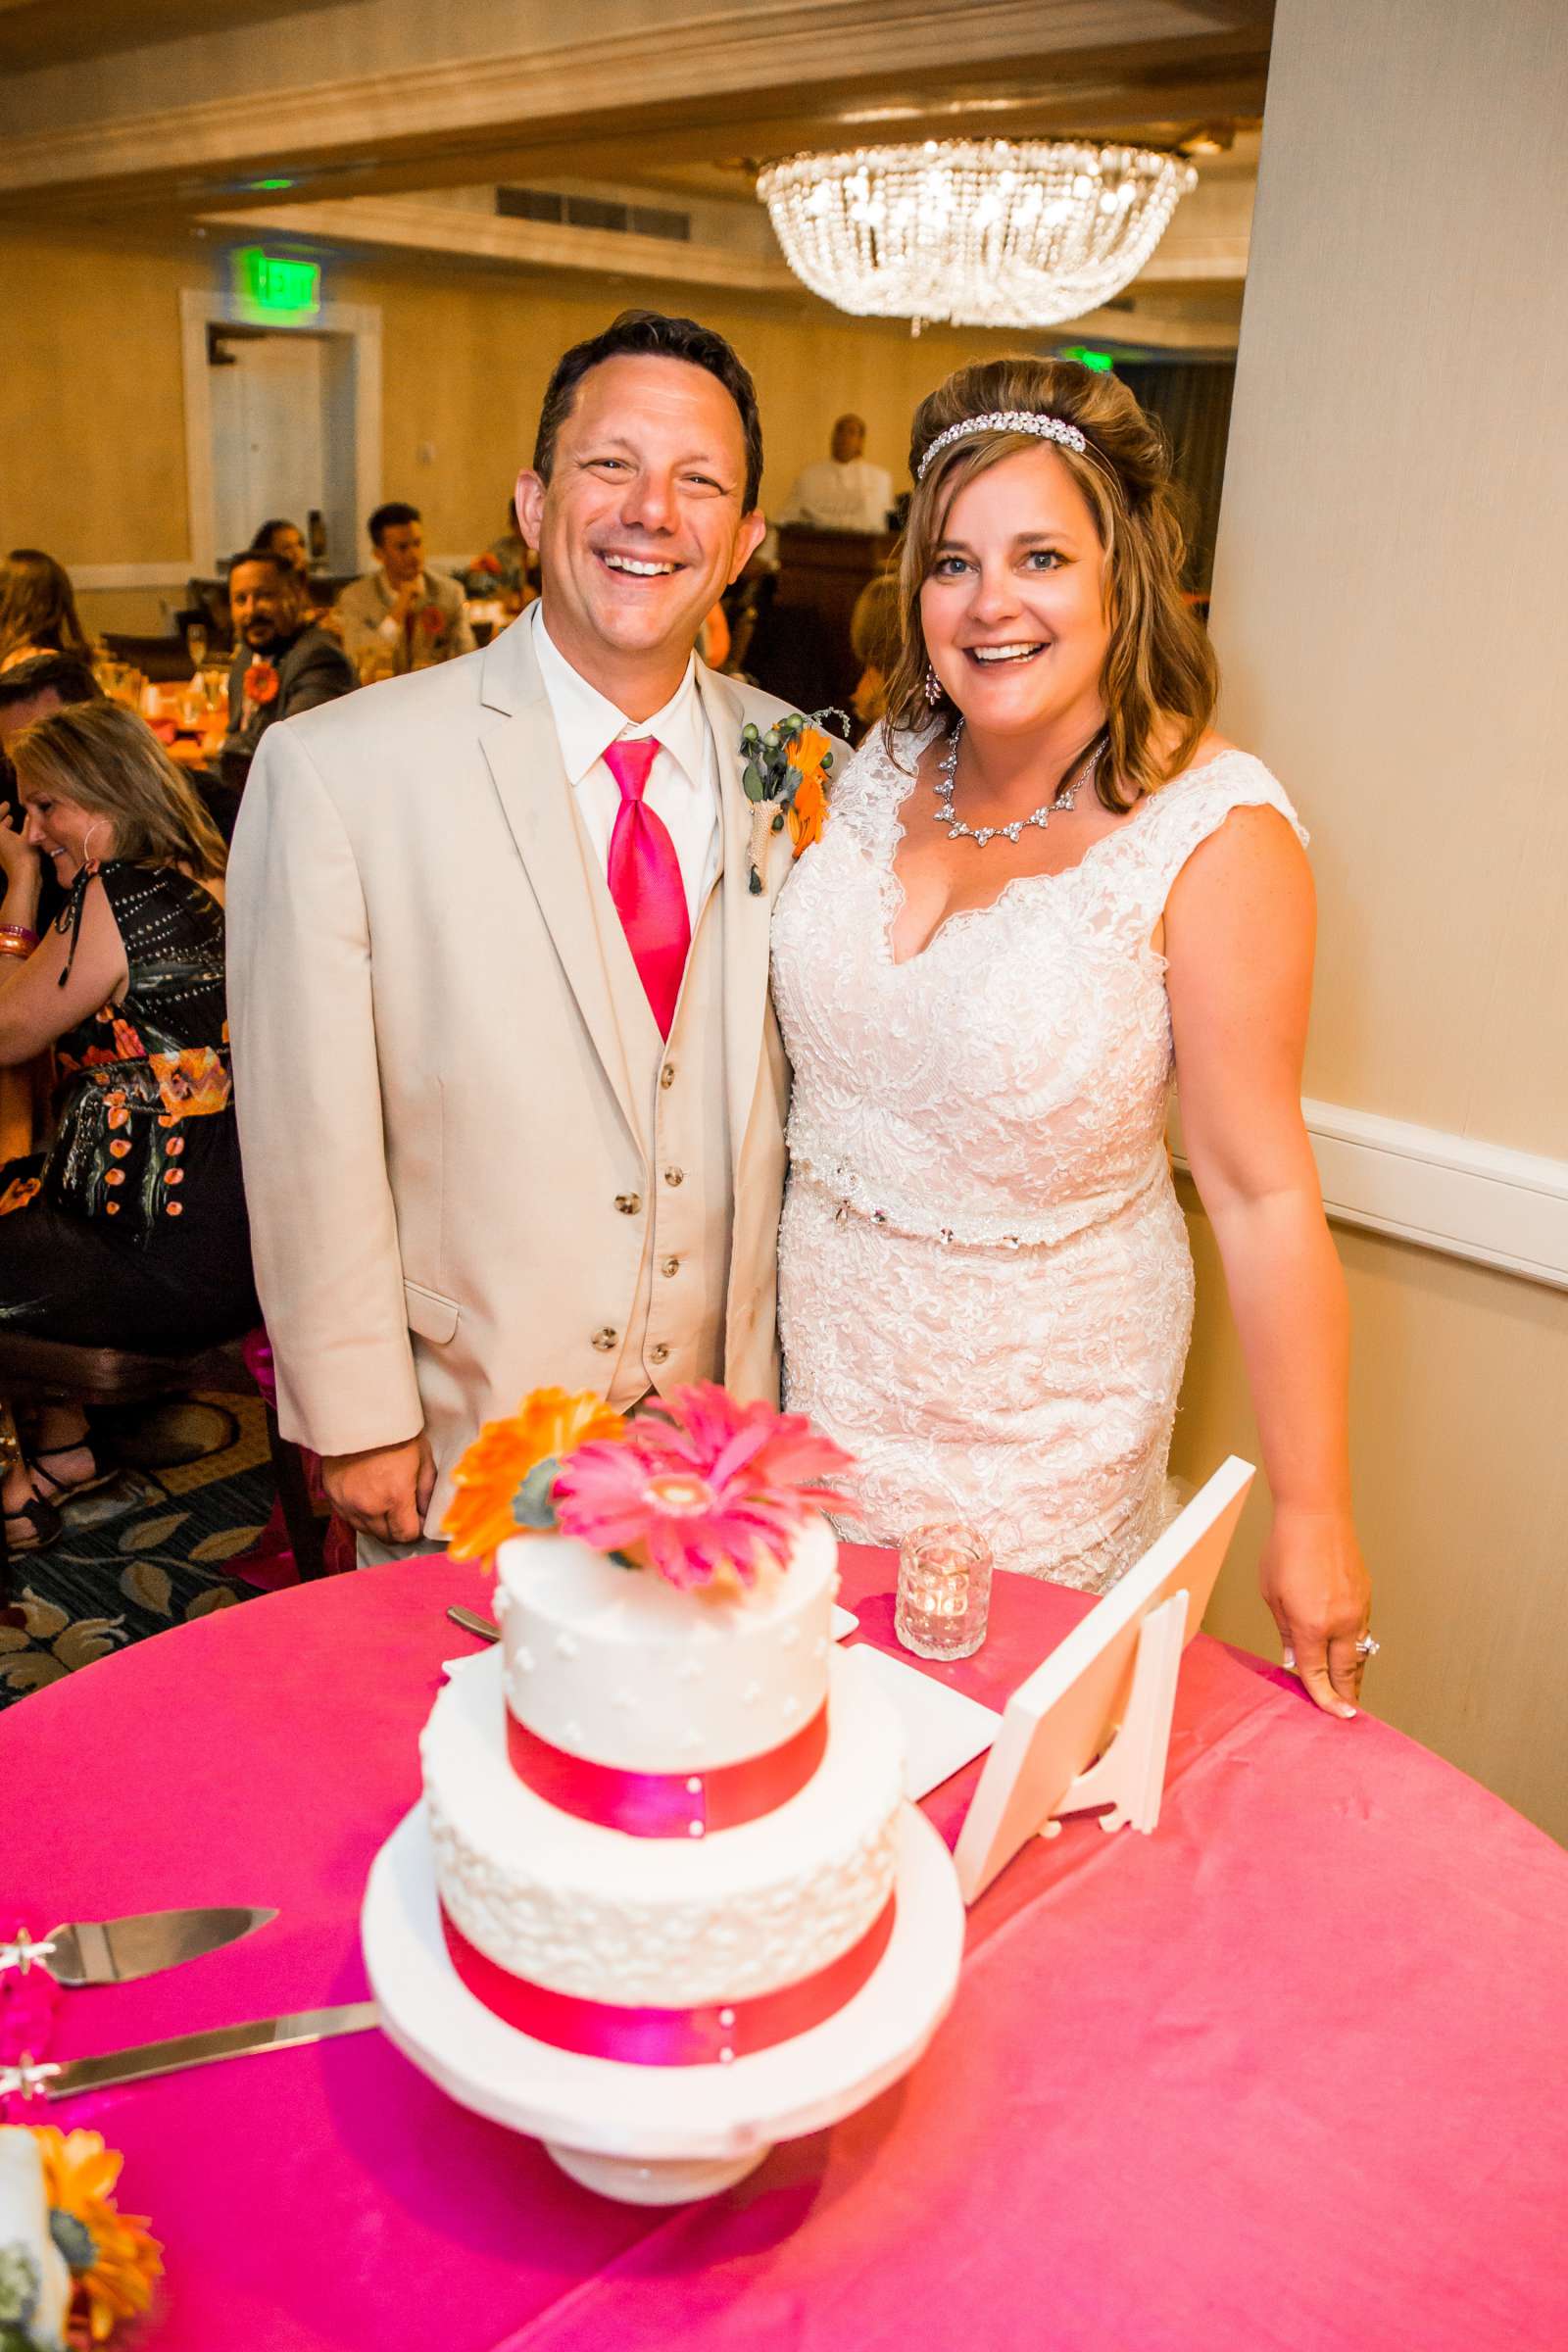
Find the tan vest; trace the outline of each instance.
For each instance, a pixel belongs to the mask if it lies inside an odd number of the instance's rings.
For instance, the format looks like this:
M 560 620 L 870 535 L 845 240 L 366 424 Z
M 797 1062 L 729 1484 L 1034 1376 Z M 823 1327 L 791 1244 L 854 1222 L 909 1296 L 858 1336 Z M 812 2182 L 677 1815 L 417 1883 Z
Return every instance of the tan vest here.
M 722 892 L 717 878 L 699 916 L 668 1041 L 662 1041 L 606 884 L 594 873 L 589 884 L 631 1085 L 643 1107 L 653 1154 L 634 1189 L 615 1198 L 616 1220 L 635 1220 L 644 1238 L 634 1285 L 619 1324 L 595 1335 L 595 1345 L 614 1360 L 607 1394 L 622 1409 L 646 1394 L 697 1379 L 723 1380 L 726 1297 L 733 1208 L 732 1147 L 724 1073 Z M 592 874 L 593 849 L 582 835 L 583 855 Z

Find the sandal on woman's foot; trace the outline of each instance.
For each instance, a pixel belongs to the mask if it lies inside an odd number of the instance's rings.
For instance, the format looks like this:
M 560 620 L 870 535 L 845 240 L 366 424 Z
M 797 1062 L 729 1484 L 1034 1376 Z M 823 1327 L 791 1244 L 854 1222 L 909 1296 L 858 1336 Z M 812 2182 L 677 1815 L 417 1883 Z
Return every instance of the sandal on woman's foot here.
M 16 1556 L 42 1550 L 53 1544 L 64 1532 L 64 1524 L 59 1513 L 49 1501 L 37 1496 L 16 1511 L 4 1510 L 6 1547 L 9 1555 Z M 20 1531 L 24 1527 L 28 1532 L 24 1536 Z
M 85 1439 L 67 1446 L 35 1448 L 28 1457 L 28 1465 L 35 1483 L 40 1479 L 45 1482 L 48 1492 L 39 1497 L 53 1504 L 66 1497 L 86 1494 L 109 1483 L 117 1473 L 113 1468 L 107 1471 L 101 1469 L 89 1442 Z M 43 1465 L 50 1458 L 59 1458 L 78 1452 L 85 1454 L 92 1466 L 87 1476 L 76 1480 L 61 1480 Z

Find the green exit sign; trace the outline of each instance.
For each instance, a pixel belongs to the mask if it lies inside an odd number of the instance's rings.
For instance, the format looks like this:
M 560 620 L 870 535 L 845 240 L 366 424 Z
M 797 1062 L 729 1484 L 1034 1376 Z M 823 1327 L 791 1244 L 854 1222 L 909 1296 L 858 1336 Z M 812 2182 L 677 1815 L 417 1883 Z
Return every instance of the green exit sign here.
M 1109 372 L 1113 370 L 1114 363 L 1111 355 L 1098 350 L 1080 346 L 1061 347 L 1058 356 L 1078 363 L 1094 372 Z
M 245 248 L 232 253 L 233 290 L 250 309 L 270 318 L 297 320 L 315 318 L 320 311 L 320 269 L 317 263 L 270 255 L 260 248 Z

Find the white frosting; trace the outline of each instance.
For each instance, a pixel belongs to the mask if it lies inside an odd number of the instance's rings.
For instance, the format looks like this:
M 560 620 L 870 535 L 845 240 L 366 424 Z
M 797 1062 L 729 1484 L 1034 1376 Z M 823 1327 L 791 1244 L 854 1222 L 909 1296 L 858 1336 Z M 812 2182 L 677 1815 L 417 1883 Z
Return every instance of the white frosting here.
M 575 1540 L 555 1536 L 522 1537 L 502 1544 L 498 1558 L 498 1606 L 508 1704 L 518 1722 L 551 1744 L 592 1761 L 647 1772 L 707 1771 L 779 1746 L 816 1713 L 826 1693 L 832 1600 L 837 1585 L 835 1541 L 826 1522 L 814 1512 L 797 1539 L 787 1571 L 765 1567 L 751 1589 L 677 1591 L 654 1572 L 624 1569 Z
M 440 1694 L 421 1740 L 421 1756 L 440 1895 L 457 1928 L 500 1967 L 552 1989 L 623 2004 L 678 2006 L 752 1996 L 799 1980 L 836 1958 L 869 1929 L 893 1889 L 902 1787 L 903 1737 L 895 1712 L 879 1691 L 846 1675 L 834 1655 L 827 1750 L 817 1772 L 795 1797 L 759 1821 L 691 1841 L 638 1838 L 568 1816 L 533 1793 L 512 1771 L 505 1750 L 501 1659 L 493 1655 L 474 1661 Z

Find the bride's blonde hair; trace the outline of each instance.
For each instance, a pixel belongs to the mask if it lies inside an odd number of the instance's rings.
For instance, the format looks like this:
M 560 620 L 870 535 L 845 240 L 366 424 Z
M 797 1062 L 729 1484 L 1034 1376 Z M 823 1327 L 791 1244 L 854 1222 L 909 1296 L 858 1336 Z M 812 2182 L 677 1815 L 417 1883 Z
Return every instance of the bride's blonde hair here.
M 1031 447 L 1050 446 L 1084 495 L 1105 555 L 1105 595 L 1109 636 L 1100 689 L 1107 712 L 1108 754 L 1096 767 L 1096 790 L 1105 807 L 1121 813 L 1186 766 L 1213 716 L 1218 685 L 1216 662 L 1207 635 L 1184 600 L 1180 584 L 1186 544 L 1173 493 L 1168 447 L 1160 429 L 1118 377 L 1070 362 L 1018 355 L 960 368 L 920 405 L 912 423 L 908 466 L 916 483 L 899 555 L 902 648 L 888 692 L 888 728 L 908 731 L 928 725 L 934 712 L 925 691 L 929 661 L 920 619 L 920 598 L 954 500 L 963 487 L 998 463 Z M 1083 455 L 1021 430 L 993 430 L 956 440 L 935 455 L 922 480 L 919 466 L 939 434 L 963 420 L 1012 412 L 1049 415 L 1078 428 L 1088 445 Z

